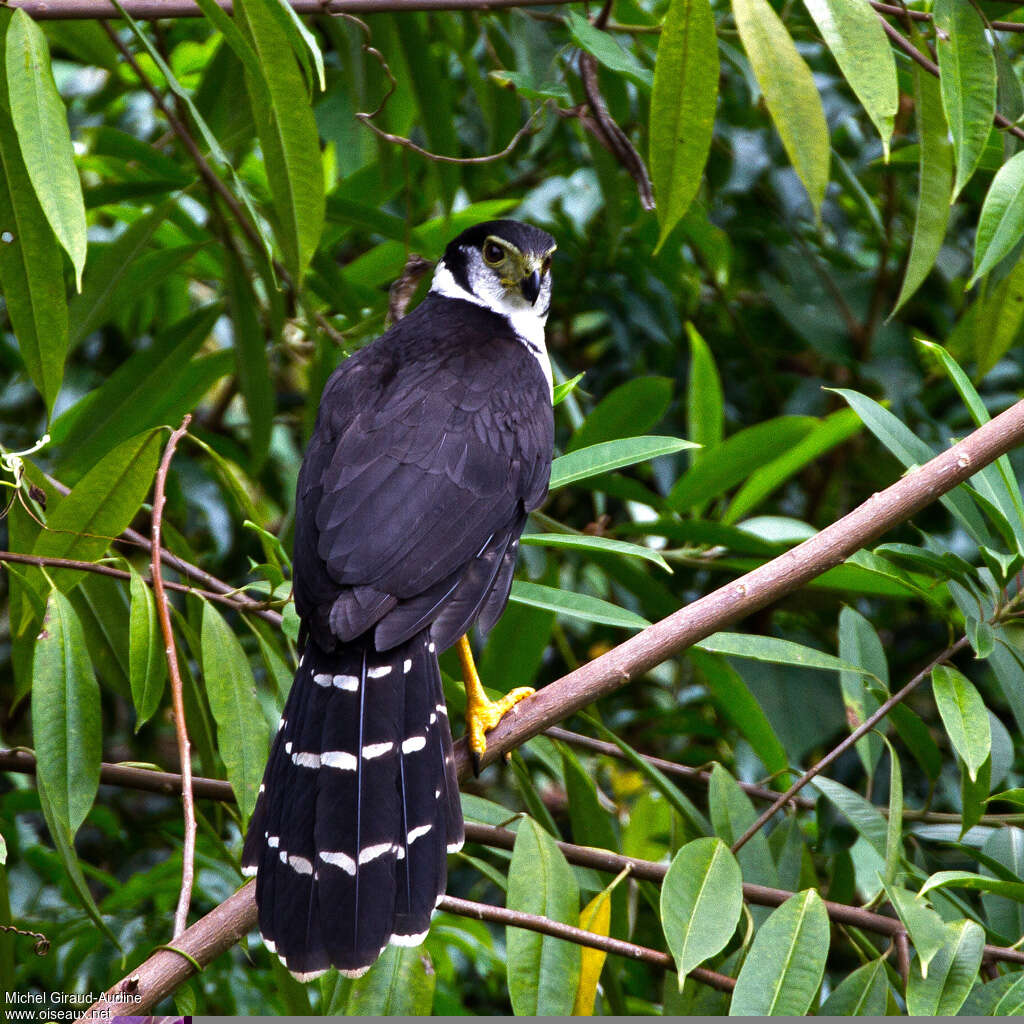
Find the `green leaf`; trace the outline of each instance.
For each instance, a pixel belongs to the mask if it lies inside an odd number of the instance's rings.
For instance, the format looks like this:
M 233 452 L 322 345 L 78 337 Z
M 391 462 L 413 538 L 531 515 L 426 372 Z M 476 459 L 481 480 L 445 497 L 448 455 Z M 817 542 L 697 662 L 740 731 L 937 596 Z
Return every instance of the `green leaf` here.
M 972 286 L 981 276 L 987 273 L 1009 253 L 1024 234 L 1024 153 L 1018 153 L 1000 168 L 993 179 L 984 200 L 975 238 L 973 271 L 968 287 Z
M 865 673 L 864 669 L 828 654 L 795 642 L 760 635 L 720 632 L 698 642 L 695 646 L 703 650 L 731 656 L 807 668 L 814 668 L 835 671 L 850 671 Z
M 642 436 L 604 442 L 574 451 L 553 460 L 548 491 L 553 491 L 572 483 L 664 455 L 669 455 L 695 446 L 692 442 L 672 437 Z
M 834 390 L 844 398 L 857 413 L 868 428 L 907 469 L 922 465 L 934 458 L 935 452 L 895 416 L 877 402 L 855 391 L 839 388 Z M 964 526 L 978 544 L 993 546 L 982 517 L 965 491 L 958 488 L 943 495 L 940 500 Z
M 897 914 L 909 933 L 911 941 L 917 953 L 921 977 L 926 977 L 932 960 L 946 942 L 947 937 L 943 920 L 922 895 L 894 885 L 885 884 L 885 891 Z
M 888 686 L 888 664 L 880 639 L 869 621 L 852 608 L 845 606 L 841 609 L 839 620 L 839 656 L 842 660 L 861 666 Z M 852 730 L 860 726 L 878 707 L 880 702 L 867 688 L 865 673 L 841 671 L 840 680 L 848 726 Z M 881 754 L 881 743 L 878 736 L 869 733 L 857 742 L 856 749 L 867 774 L 872 776 Z
M 956 197 L 973 174 L 979 163 L 990 133 L 996 108 L 997 82 L 995 59 L 986 35 L 985 21 L 973 4 L 955 0 L 935 0 L 933 16 L 935 26 L 942 98 L 953 139 L 957 169 L 952 198 Z
M 1018 827 L 1009 826 L 994 830 L 983 846 L 981 851 L 989 862 L 981 864 L 983 874 L 1000 875 L 1000 870 L 1009 874 L 1012 879 L 1024 878 L 1024 831 Z M 997 934 L 1009 938 L 1024 934 L 1024 905 L 999 895 L 983 894 L 981 898 L 988 927 Z
M 68 599 L 55 588 L 50 591 L 41 630 L 36 642 L 33 666 L 32 731 L 37 760 L 37 776 L 40 789 L 45 789 L 58 824 L 75 834 L 91 809 L 98 789 L 102 751 L 102 729 L 99 691 L 88 655 L 82 626 Z
M 698 191 L 711 144 L 718 89 L 719 67 L 715 23 L 709 0 L 672 0 L 664 20 L 658 46 L 649 113 L 649 138 L 651 174 L 656 197 L 660 233 L 656 249 L 660 247 L 687 211 Z
M 787 770 L 788 762 L 785 750 L 769 720 L 742 678 L 724 658 L 691 647 L 687 655 L 702 675 L 720 711 L 729 718 L 746 739 L 772 776 Z
M 256 473 L 265 460 L 269 449 L 276 396 L 271 378 L 265 337 L 258 313 L 259 305 L 244 267 L 233 250 L 228 250 L 226 262 L 227 293 L 233 328 L 233 336 L 239 385 L 245 400 L 250 422 L 250 447 L 252 454 L 252 469 Z
M 902 772 L 898 756 L 892 744 L 883 737 L 884 742 L 890 756 L 890 782 L 887 830 L 885 857 L 885 882 L 892 882 L 897 879 L 901 858 L 903 854 L 902 834 L 903 820 L 903 793 Z
M 275 0 L 239 0 L 234 13 L 244 34 L 259 58 L 260 77 L 246 71 L 246 79 L 274 205 L 278 240 L 293 281 L 298 285 L 320 240 L 325 214 L 324 178 L 317 129 L 311 107 L 305 100 L 305 88 L 288 38 L 274 14 Z
M 810 69 L 799 53 L 781 18 L 766 0 L 732 0 L 732 7 L 740 37 L 769 110 L 790 160 L 807 191 L 815 216 L 819 216 L 829 179 L 830 145 L 827 125 L 819 94 Z
M 155 712 L 163 695 L 167 674 L 167 665 L 162 634 L 158 622 L 154 597 L 150 589 L 133 566 L 129 562 L 131 600 L 129 625 L 130 635 L 129 658 L 131 692 L 136 711 L 136 733 Z
M 746 478 L 766 462 L 788 450 L 812 430 L 818 421 L 808 417 L 787 416 L 773 419 L 739 431 L 715 447 L 703 451 L 699 464 L 692 466 L 673 487 L 667 498 L 669 505 L 680 512 L 702 505 Z
M 879 132 L 886 160 L 889 154 L 889 144 L 899 103 L 899 91 L 894 54 L 879 20 L 865 0 L 803 0 L 806 6 L 845 77 Z
M 703 448 L 691 450 L 690 457 L 691 466 L 703 461 L 708 452 L 722 444 L 724 425 L 724 403 L 722 385 L 711 351 L 692 323 L 687 322 L 686 327 L 690 345 L 690 369 L 687 391 L 687 434 Z
M 686 974 L 725 948 L 733 934 L 742 912 L 742 876 L 738 862 L 723 841 L 717 838 L 698 838 L 683 846 L 672 860 L 661 888 L 661 917 L 668 947 L 674 958 L 681 992 Z
M 745 516 L 775 490 L 810 463 L 860 431 L 861 423 L 854 410 L 844 409 L 831 414 L 818 423 L 809 433 L 785 452 L 756 469 L 733 499 L 722 518 L 724 524 L 733 524 Z
M 574 42 L 582 49 L 594 57 L 608 69 L 622 75 L 648 91 L 652 88 L 652 73 L 640 64 L 634 54 L 622 48 L 610 34 L 593 26 L 588 20 L 570 9 L 567 13 L 567 24 Z
M 942 105 L 939 84 L 929 73 L 915 65 L 913 70 L 916 119 L 919 141 L 919 183 L 914 230 L 905 275 L 893 314 L 916 292 L 931 270 L 939 253 L 948 225 L 953 174 L 953 150 Z
M 8 113 L 0 103 L 0 223 L 10 227 L 0 236 L 0 283 L 8 316 L 27 372 L 44 399 L 48 413 L 51 409 L 61 386 L 68 343 L 68 312 L 60 248 L 35 194 L 18 147 L 18 140 Z
M 614 743 L 638 772 L 645 778 L 664 800 L 695 833 L 706 835 L 711 832 L 711 824 L 689 799 L 656 767 L 592 716 L 581 712 L 582 717 L 608 741 Z M 628 833 L 624 838 L 624 851 L 631 855 L 627 843 Z
M 828 916 L 823 901 L 815 891 L 810 889 L 793 896 L 773 912 L 758 931 L 737 980 L 729 1010 L 730 1016 L 805 1015 L 810 1008 L 822 979 L 830 941 Z
M 154 233 L 168 217 L 172 206 L 169 201 L 134 221 L 116 240 L 99 251 L 90 263 L 90 268 L 79 294 L 74 299 L 69 310 L 70 324 L 69 330 L 70 346 L 75 347 L 97 328 L 103 324 L 118 298 L 124 294 L 121 290 L 125 278 L 142 253 L 146 250 Z
M 934 873 L 923 884 L 920 891 L 922 896 L 934 889 L 949 887 L 983 892 L 1005 897 L 1018 902 L 1024 902 L 1024 882 L 1017 882 L 985 876 L 967 871 L 947 870 Z
M 580 971 L 580 950 L 578 946 L 540 933 L 509 927 L 506 931 L 509 994 L 515 1015 L 538 1016 L 567 1016 L 572 1012 Z M 526 818 L 519 827 L 509 867 L 506 905 L 509 909 L 541 916 L 570 925 L 577 925 L 579 914 L 579 892 L 573 873 L 553 838 L 531 819 Z
M 574 593 L 543 585 L 515 579 L 512 585 L 510 596 L 512 602 L 552 611 L 587 621 L 634 630 L 645 628 L 651 624 L 648 620 L 630 611 L 589 595 Z
M 709 788 L 709 808 L 715 834 L 730 846 L 736 842 L 757 819 L 757 814 L 750 799 L 732 775 L 720 764 L 716 762 L 713 767 Z M 778 888 L 778 873 L 767 836 L 762 829 L 755 833 L 738 852 L 737 857 L 745 879 L 750 882 Z
M 932 671 L 932 681 L 936 705 L 953 747 L 966 765 L 971 781 L 976 781 L 978 770 L 989 756 L 991 749 L 991 733 L 988 715 L 984 702 L 974 685 L 961 673 L 952 667 L 939 665 Z
M 344 1012 L 348 1016 L 430 1016 L 433 1005 L 436 975 L 428 954 L 422 948 L 388 945 L 367 973 L 352 982 Z
M 266 762 L 269 743 L 269 730 L 255 694 L 255 684 L 246 654 L 236 636 L 212 604 L 204 601 L 202 621 L 202 665 L 210 708 L 217 725 L 218 746 L 244 821 L 251 815 Z
M 161 433 L 154 430 L 130 438 L 101 459 L 85 474 L 47 518 L 47 528 L 40 533 L 33 547 L 33 554 L 94 562 L 107 549 L 112 539 L 120 535 L 130 524 L 150 489 L 159 456 Z M 66 592 L 82 578 L 82 571 L 56 570 L 51 574 L 59 589 Z
M 814 781 L 814 785 L 855 827 L 882 860 L 886 858 L 889 837 L 887 820 L 876 807 L 863 797 L 838 782 L 823 776 L 817 776 Z
M 604 442 L 644 435 L 662 419 L 668 409 L 672 396 L 673 382 L 669 377 L 638 377 L 618 387 L 601 400 L 572 436 L 566 447 L 566 452 L 576 451 Z
M 818 1011 L 818 1016 L 867 1016 L 880 1017 L 885 1016 L 888 987 L 884 958 L 865 964 L 847 976 L 833 990 Z
M 981 963 L 985 937 L 983 929 L 974 921 L 963 920 L 945 925 L 946 940 L 932 961 L 925 979 L 916 971 L 911 971 L 906 994 L 908 1014 L 915 1016 L 951 1016 L 957 1013 L 973 986 Z
M 671 568 L 660 553 L 653 548 L 600 536 L 581 534 L 538 533 L 534 534 L 524 534 L 519 542 L 526 546 L 536 546 L 595 551 L 644 559 L 671 573 Z
M 47 41 L 42 31 L 23 10 L 17 9 L 10 21 L 6 35 L 6 77 L 10 114 L 26 169 L 42 209 L 58 240 L 72 261 L 79 290 L 86 257 L 87 229 L 83 195 L 76 167 L 66 112 L 53 78 Z
M 584 377 L 586 373 L 582 372 L 574 377 L 560 384 L 555 385 L 553 389 L 552 403 L 555 407 L 562 402 L 574 391 L 576 387 Z
M 568 798 L 568 808 L 573 840 L 576 844 L 615 851 L 619 851 L 619 844 L 613 820 L 613 815 L 601 806 L 594 780 L 570 748 L 563 744 L 557 744 L 562 757 L 564 779 Z

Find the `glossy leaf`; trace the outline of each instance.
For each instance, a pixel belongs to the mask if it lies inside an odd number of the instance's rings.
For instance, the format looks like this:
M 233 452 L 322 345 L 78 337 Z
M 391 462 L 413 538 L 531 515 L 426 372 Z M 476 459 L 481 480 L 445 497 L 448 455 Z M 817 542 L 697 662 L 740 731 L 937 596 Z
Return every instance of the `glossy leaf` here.
M 85 820 L 98 790 L 102 749 L 102 731 L 99 690 L 88 655 L 81 625 L 68 599 L 58 589 L 52 589 L 47 600 L 46 611 L 36 645 L 33 665 L 32 734 L 36 753 L 38 782 L 49 798 L 56 821 L 73 835 Z
M 973 285 L 977 279 L 991 270 L 1010 252 L 1024 234 L 1024 153 L 1019 153 L 1003 165 L 994 177 L 984 200 L 975 239 L 973 272 L 969 285 Z
M 645 546 L 598 536 L 582 534 L 538 533 L 536 534 L 524 534 L 521 538 L 521 544 L 527 546 L 536 546 L 599 552 L 639 558 L 653 563 L 668 572 L 673 571 L 658 550 Z
M 167 665 L 162 636 L 158 622 L 154 596 L 135 568 L 129 564 L 131 605 L 129 626 L 130 634 L 129 656 L 131 692 L 136 712 L 136 733 L 153 714 L 158 707 L 163 694 L 167 676 Z
M 956 0 L 936 0 L 933 15 L 937 33 L 937 46 L 942 98 L 953 139 L 957 170 L 953 194 L 955 199 L 976 169 L 989 136 L 996 107 L 997 81 L 995 59 L 986 35 L 986 27 L 981 15 L 973 5 Z
M 512 585 L 510 601 L 601 624 L 634 630 L 646 628 L 651 622 L 636 614 L 590 595 L 575 593 L 516 579 Z
M 745 479 L 767 461 L 788 450 L 813 429 L 816 421 L 809 417 L 792 416 L 776 418 L 739 431 L 720 444 L 703 452 L 699 465 L 694 465 L 683 475 L 670 492 L 667 499 L 670 506 L 680 512 L 702 505 Z
M 803 0 L 844 75 L 880 134 L 886 159 L 889 153 L 889 144 L 899 103 L 899 92 L 893 51 L 878 18 L 866 0 Z
M 620 385 L 601 400 L 574 433 L 566 447 L 568 453 L 597 444 L 647 434 L 664 416 L 672 399 L 673 381 L 664 377 L 644 376 Z
M 815 890 L 805 890 L 789 899 L 774 911 L 759 929 L 738 977 L 729 1010 L 730 1016 L 805 1015 L 811 1006 L 822 979 L 829 946 L 829 919 L 823 902 Z
M 161 431 L 150 431 L 126 440 L 95 464 L 78 482 L 47 519 L 47 528 L 39 533 L 32 554 L 90 561 L 97 559 L 108 547 L 112 538 L 119 536 L 130 524 L 151 487 L 160 451 Z M 56 570 L 51 575 L 62 592 L 69 589 L 83 576 L 80 571 Z
M 686 974 L 722 950 L 731 938 L 742 913 L 742 877 L 739 864 L 724 842 L 717 838 L 699 838 L 683 846 L 672 860 L 661 889 L 661 917 L 668 947 L 675 960 L 681 990 Z
M 64 363 L 68 345 L 68 315 L 61 250 L 36 196 L 20 153 L 17 137 L 8 112 L 0 105 L 0 222 L 10 227 L 0 235 L 0 282 L 8 315 L 26 369 L 34 385 L 42 395 L 48 411 L 52 408 L 63 379 Z
M 814 779 L 814 786 L 820 790 L 855 827 L 883 861 L 886 857 L 888 842 L 888 824 L 886 819 L 878 809 L 858 793 L 835 781 L 820 775 Z
M 936 705 L 953 747 L 965 763 L 971 780 L 976 780 L 978 771 L 991 752 L 991 732 L 987 711 L 983 700 L 974 685 L 961 673 L 952 667 L 941 665 L 932 670 L 932 681 Z
M 580 947 L 540 933 L 509 927 L 506 931 L 508 958 L 508 988 L 514 1012 L 518 1015 L 570 1015 L 580 976 Z M 531 819 L 524 819 L 518 830 L 509 870 L 509 882 L 506 905 L 511 909 L 541 916 L 575 926 L 579 918 L 579 898 L 577 885 L 570 868 L 551 836 Z
M 919 180 L 914 229 L 905 275 L 893 314 L 916 292 L 931 270 L 940 251 L 948 226 L 953 178 L 953 150 L 943 109 L 939 84 L 929 73 L 916 65 L 913 70 L 916 121 L 919 140 Z
M 366 975 L 353 981 L 345 1009 L 345 1016 L 429 1016 L 432 1010 L 436 975 L 428 955 L 423 948 L 388 945 Z
M 710 348 L 692 324 L 687 322 L 686 326 L 690 347 L 690 368 L 687 391 L 687 420 L 688 436 L 703 448 L 691 450 L 690 457 L 691 466 L 703 460 L 706 453 L 721 444 L 723 438 L 724 408 L 722 385 Z
M 42 31 L 23 9 L 14 11 L 6 32 L 6 77 L 10 113 L 26 170 L 42 209 L 60 244 L 70 257 L 80 290 L 87 249 L 85 209 L 81 186 L 75 163 L 66 110 L 54 82 L 47 41 Z
M 695 446 L 692 442 L 676 438 L 653 436 L 643 436 L 607 441 L 577 450 L 556 458 L 552 464 L 549 490 L 553 491 L 572 483 L 664 455 L 670 455 Z
M 885 891 L 897 914 L 907 929 L 917 955 L 917 966 L 922 977 L 927 977 L 930 963 L 946 942 L 947 936 L 943 920 L 922 895 L 894 885 L 885 885 Z
M 885 1015 L 888 984 L 884 960 L 880 959 L 863 965 L 848 975 L 836 986 L 822 1005 L 818 1016 L 864 1016 L 881 1017 Z
M 732 0 L 732 7 L 740 37 L 783 145 L 808 194 L 815 216 L 819 215 L 829 178 L 830 148 L 828 129 L 819 93 L 809 67 L 800 55 L 781 18 L 766 0 Z
M 720 764 L 714 763 L 709 788 L 708 802 L 715 835 L 731 846 L 737 841 L 756 820 L 757 814 L 749 797 L 740 787 L 735 778 Z M 760 829 L 744 845 L 736 855 L 746 881 L 778 888 L 777 869 L 766 834 Z
M 922 895 L 934 889 L 949 887 L 983 892 L 1005 897 L 1020 902 L 1024 902 L 1024 882 L 1014 882 L 999 878 L 993 878 L 966 871 L 949 870 L 936 872 L 925 881 L 921 888 Z
M 243 32 L 259 60 L 261 77 L 248 73 L 246 78 L 274 204 L 278 240 L 284 254 L 284 260 L 296 284 L 300 282 L 319 241 L 325 217 L 324 179 L 316 124 L 309 104 L 295 101 L 306 93 L 288 38 L 271 9 L 276 0 L 239 0 L 235 12 Z
M 918 971 L 911 970 L 906 996 L 908 1013 L 917 1016 L 949 1016 L 957 1013 L 970 991 L 980 966 L 985 938 L 983 929 L 973 921 L 962 920 L 945 925 L 946 941 L 933 959 L 926 978 L 922 978 Z
M 687 211 L 698 192 L 710 149 L 717 100 L 719 69 L 715 23 L 709 0 L 672 0 L 664 21 L 658 47 L 649 115 L 650 163 L 660 229 L 659 248 Z
M 255 684 L 247 657 L 235 634 L 212 604 L 206 602 L 203 607 L 201 644 L 202 648 L 202 666 L 210 708 L 217 726 L 218 747 L 244 820 L 252 813 L 266 760 L 269 743 L 269 731 L 255 694 Z
M 610 34 L 595 27 L 585 18 L 570 9 L 567 13 L 567 24 L 574 42 L 582 49 L 593 56 L 608 69 L 629 79 L 647 91 L 652 88 L 652 73 L 640 64 L 634 55 L 620 46 Z

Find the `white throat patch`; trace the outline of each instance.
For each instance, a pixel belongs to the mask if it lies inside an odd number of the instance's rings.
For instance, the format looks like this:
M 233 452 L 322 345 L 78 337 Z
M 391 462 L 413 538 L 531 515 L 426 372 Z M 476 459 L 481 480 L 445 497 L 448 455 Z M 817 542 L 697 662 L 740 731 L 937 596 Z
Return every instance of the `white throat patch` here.
M 552 372 L 545 342 L 544 332 L 547 314 L 541 314 L 532 306 L 514 305 L 503 295 L 489 288 L 483 297 L 462 287 L 442 260 L 438 263 L 433 276 L 430 291 L 448 298 L 460 299 L 490 310 L 506 318 L 519 339 L 536 359 L 547 381 L 550 390 L 553 386 Z

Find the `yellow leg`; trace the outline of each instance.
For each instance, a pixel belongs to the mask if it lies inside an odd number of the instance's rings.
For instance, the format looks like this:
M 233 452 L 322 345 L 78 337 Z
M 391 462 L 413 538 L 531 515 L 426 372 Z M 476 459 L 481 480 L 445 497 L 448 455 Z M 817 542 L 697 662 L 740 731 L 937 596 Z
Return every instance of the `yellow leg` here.
M 531 687 L 515 688 L 498 701 L 491 701 L 486 696 L 477 671 L 468 639 L 464 634 L 456 644 L 462 670 L 467 699 L 466 719 L 469 742 L 475 770 L 479 771 L 480 760 L 486 749 L 486 731 L 495 727 L 504 715 L 520 701 L 534 693 Z

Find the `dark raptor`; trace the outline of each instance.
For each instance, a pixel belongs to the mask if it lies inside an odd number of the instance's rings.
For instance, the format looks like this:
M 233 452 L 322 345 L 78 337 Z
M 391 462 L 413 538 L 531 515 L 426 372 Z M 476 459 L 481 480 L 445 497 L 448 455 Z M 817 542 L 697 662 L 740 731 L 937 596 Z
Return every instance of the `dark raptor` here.
M 333 966 L 353 976 L 366 971 L 389 943 L 415 945 L 422 941 L 446 884 L 446 857 L 463 843 L 463 820 L 437 654 L 454 644 L 470 659 L 465 633 L 475 621 L 483 632 L 494 626 L 508 599 L 520 536 L 528 515 L 546 497 L 553 444 L 551 373 L 544 344 L 544 326 L 550 302 L 552 237 L 536 228 L 508 220 L 478 224 L 449 243 L 424 302 L 377 340 L 342 363 L 326 384 L 297 485 L 293 587 L 301 624 L 299 666 L 272 748 L 243 851 L 243 871 L 255 875 L 260 934 L 291 972 L 304 981 Z M 485 730 L 529 690 L 520 690 L 491 705 L 476 680 L 467 679 L 471 747 L 480 754 Z

